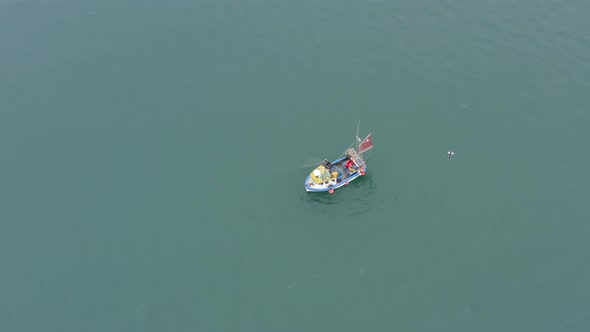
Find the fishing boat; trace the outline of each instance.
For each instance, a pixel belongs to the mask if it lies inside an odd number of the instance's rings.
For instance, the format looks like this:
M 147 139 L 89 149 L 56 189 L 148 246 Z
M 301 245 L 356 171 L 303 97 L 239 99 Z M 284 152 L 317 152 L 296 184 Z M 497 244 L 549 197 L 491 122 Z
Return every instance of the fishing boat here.
M 361 176 L 365 175 L 366 171 L 366 163 L 363 154 L 367 151 L 373 148 L 372 137 L 371 132 L 367 137 L 362 140 L 358 137 L 358 127 L 357 130 L 356 141 L 339 156 L 336 160 L 332 161 L 325 159 L 309 174 L 305 181 L 305 190 L 308 192 L 328 192 L 332 194 L 334 190 L 342 187 Z

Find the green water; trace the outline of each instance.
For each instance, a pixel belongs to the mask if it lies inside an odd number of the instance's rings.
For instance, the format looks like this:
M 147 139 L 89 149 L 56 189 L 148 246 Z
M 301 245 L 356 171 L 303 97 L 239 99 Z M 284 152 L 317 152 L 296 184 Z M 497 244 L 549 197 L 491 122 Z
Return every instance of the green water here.
M 367 1 L 306 0 L 302 1 L 178 1 L 0 0 L 0 331 L 451 331 L 587 331 L 590 321 L 590 213 L 588 207 L 590 123 L 590 1 L 573 1 Z M 372 131 L 375 147 L 368 160 L 368 174 L 332 195 L 305 193 L 303 180 L 322 158 L 334 159 L 353 142 L 359 120 L 361 137 Z M 449 148 L 456 152 L 452 160 L 446 159 Z

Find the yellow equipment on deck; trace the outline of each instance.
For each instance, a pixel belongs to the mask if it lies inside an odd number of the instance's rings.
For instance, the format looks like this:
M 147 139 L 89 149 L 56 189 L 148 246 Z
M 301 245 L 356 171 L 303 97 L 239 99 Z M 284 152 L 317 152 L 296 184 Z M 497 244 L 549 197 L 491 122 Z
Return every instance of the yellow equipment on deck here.
M 321 165 L 311 172 L 311 177 L 313 181 L 317 184 L 320 184 L 331 181 L 332 176 L 329 171 L 325 166 Z

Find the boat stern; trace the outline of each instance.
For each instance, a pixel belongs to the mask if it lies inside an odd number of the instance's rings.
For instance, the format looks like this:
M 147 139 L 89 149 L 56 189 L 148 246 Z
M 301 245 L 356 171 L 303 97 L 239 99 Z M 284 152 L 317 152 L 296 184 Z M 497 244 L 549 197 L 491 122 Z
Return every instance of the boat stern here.
M 306 179 L 304 185 L 307 192 L 320 192 L 329 191 L 333 186 L 337 185 L 337 174 L 332 174 L 328 168 L 325 165 L 321 164 L 310 173 Z

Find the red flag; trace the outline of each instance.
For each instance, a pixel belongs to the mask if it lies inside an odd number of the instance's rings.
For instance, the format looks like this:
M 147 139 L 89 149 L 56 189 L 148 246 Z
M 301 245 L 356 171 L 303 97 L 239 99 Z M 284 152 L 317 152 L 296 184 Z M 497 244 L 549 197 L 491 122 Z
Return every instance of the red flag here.
M 372 137 L 370 133 L 361 143 L 358 148 L 359 150 L 358 152 L 359 154 L 364 152 L 372 148 L 373 148 Z

